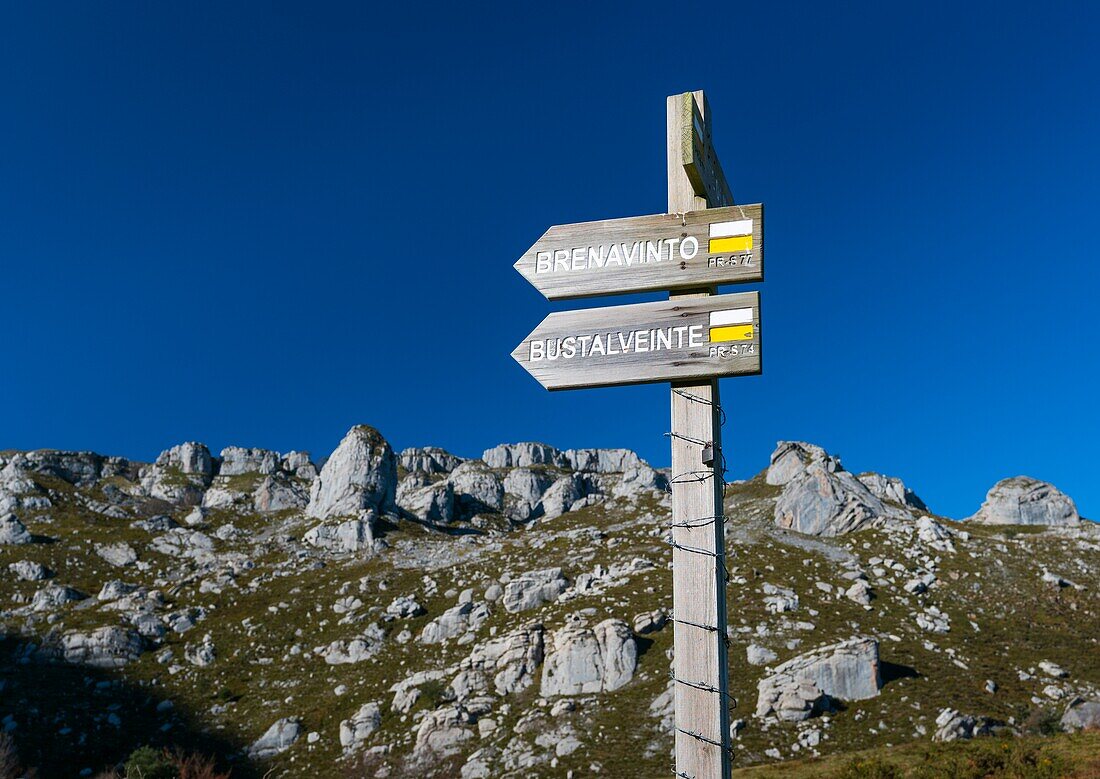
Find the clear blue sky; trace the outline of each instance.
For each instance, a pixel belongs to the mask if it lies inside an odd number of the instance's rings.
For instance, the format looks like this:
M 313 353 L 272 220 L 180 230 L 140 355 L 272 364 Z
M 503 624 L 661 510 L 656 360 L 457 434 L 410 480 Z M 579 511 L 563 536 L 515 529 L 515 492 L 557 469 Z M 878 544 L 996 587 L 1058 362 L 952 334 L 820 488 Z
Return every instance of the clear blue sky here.
M 662 212 L 665 204 L 664 97 L 703 87 L 712 104 L 717 146 L 738 201 L 767 204 L 768 270 L 763 285 L 765 374 L 722 381 L 731 479 L 761 470 L 777 439 L 807 439 L 841 454 L 849 468 L 899 474 L 942 514 L 969 515 L 995 480 L 1021 472 L 1052 481 L 1075 498 L 1084 514 L 1100 518 L 1097 213 L 1100 202 L 1100 17 L 1089 3 L 645 4 L 488 4 L 8 3 L 0 13 L 0 287 L 2 294 L 0 448 L 73 447 L 148 459 L 182 439 L 328 453 L 355 422 L 373 423 L 398 447 L 434 444 L 471 456 L 501 441 L 542 440 L 558 446 L 626 446 L 667 465 L 668 389 L 656 386 L 546 394 L 508 353 L 549 310 L 586 304 L 547 304 L 510 266 L 550 224 Z

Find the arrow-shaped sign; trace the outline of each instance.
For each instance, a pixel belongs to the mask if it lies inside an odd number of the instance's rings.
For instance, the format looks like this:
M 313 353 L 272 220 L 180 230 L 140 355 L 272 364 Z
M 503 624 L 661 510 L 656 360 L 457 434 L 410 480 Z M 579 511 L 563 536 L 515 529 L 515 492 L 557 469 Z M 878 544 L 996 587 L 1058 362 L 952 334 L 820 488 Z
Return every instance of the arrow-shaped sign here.
M 679 215 L 657 215 L 553 226 L 515 263 L 515 268 L 549 300 L 554 300 L 656 290 L 675 290 L 763 280 L 763 205 L 757 204 L 697 211 Z
M 760 373 L 761 365 L 759 297 L 757 292 L 743 293 L 551 313 L 511 354 L 545 388 L 552 390 L 693 379 Z

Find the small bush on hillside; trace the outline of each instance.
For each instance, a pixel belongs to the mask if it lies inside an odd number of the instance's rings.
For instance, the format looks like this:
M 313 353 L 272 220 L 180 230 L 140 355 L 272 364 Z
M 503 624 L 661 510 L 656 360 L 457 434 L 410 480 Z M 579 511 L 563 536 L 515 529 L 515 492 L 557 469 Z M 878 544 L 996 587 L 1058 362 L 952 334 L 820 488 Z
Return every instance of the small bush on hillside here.
M 1058 713 L 1052 709 L 1034 709 L 1023 723 L 1023 728 L 1026 733 L 1033 735 L 1052 736 L 1063 731 Z
M 185 754 L 179 751 L 173 757 L 178 771 L 179 779 L 231 779 L 230 773 L 223 773 L 218 771 L 213 758 L 195 754 Z
M 836 779 L 901 779 L 904 775 L 897 767 L 878 757 L 870 757 L 868 758 L 856 758 L 847 763 L 838 775 Z
M 143 746 L 134 751 L 127 760 L 124 767 L 124 779 L 179 779 L 179 772 L 174 761 L 167 752 L 148 746 Z
M 961 749 L 928 752 L 923 763 L 909 775 L 914 779 L 1058 779 L 1066 775 L 1066 766 L 1060 757 L 1044 753 L 1034 745 L 1006 739 L 991 739 L 972 742 Z

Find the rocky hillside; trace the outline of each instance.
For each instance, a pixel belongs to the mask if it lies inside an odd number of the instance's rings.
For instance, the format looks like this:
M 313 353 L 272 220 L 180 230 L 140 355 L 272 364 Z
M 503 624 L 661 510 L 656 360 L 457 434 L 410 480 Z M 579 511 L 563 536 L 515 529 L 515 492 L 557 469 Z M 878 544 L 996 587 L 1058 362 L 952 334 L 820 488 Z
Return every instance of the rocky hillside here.
M 357 426 L 319 469 L 308 454 L 228 447 L 216 457 L 201 443 L 181 443 L 148 465 L 86 452 L 0 452 L 0 725 L 40 776 L 92 776 L 147 743 L 215 754 L 234 776 L 403 777 L 655 777 L 671 775 L 671 589 L 667 477 L 626 450 L 560 450 L 540 444 L 501 445 L 470 461 L 430 447 L 396 453 L 376 430 Z M 729 629 L 735 763 L 740 766 L 898 744 L 1100 723 L 1100 533 L 1056 487 L 1024 476 L 993 485 L 978 513 L 963 524 L 937 516 L 898 478 L 847 472 L 837 458 L 810 444 L 783 442 L 758 477 L 726 487 Z

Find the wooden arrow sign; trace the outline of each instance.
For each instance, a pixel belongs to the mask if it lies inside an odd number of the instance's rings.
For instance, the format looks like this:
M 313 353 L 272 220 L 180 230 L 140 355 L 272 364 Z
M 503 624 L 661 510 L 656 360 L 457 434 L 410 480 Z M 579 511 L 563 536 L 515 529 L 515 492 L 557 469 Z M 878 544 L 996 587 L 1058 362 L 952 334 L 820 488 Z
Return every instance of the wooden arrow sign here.
M 695 211 L 680 215 L 658 215 L 553 226 L 515 263 L 515 268 L 549 300 L 566 299 L 644 291 L 684 289 L 763 280 L 763 205 L 757 204 Z
M 758 292 L 734 294 L 551 313 L 511 354 L 545 388 L 555 390 L 717 377 L 761 373 L 759 299 Z

